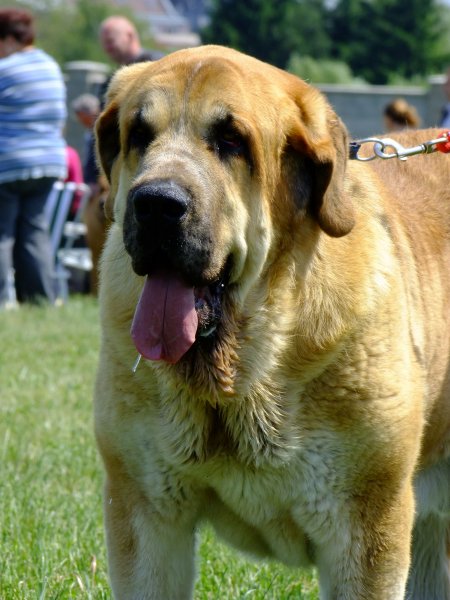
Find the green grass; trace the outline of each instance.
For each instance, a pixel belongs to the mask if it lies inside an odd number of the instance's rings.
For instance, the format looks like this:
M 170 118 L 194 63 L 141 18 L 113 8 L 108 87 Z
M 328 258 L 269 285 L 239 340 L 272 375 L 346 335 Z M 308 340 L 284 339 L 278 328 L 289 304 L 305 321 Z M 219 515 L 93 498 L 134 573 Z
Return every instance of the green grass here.
M 91 399 L 99 342 L 98 310 L 95 298 L 73 297 L 64 307 L 23 307 L 18 311 L 0 312 L 0 600 L 57 599 L 75 598 L 110 599 L 106 568 L 106 558 L 101 511 L 102 469 L 93 438 Z M 194 600 L 293 599 L 314 600 L 318 598 L 316 580 L 312 575 L 289 570 L 275 564 L 250 562 L 217 541 L 210 530 L 202 532 L 200 548 L 199 574 Z

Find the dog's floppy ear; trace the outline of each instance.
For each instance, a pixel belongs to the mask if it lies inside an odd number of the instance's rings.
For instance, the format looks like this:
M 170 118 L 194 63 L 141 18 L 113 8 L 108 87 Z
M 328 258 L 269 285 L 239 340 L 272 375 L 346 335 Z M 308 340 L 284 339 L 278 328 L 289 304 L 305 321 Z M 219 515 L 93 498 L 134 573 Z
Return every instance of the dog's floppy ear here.
M 117 70 L 110 81 L 106 95 L 106 106 L 98 118 L 95 125 L 96 149 L 97 161 L 102 172 L 111 187 L 105 204 L 105 213 L 109 219 L 113 220 L 113 211 L 117 182 L 113 176 L 113 167 L 117 164 L 121 149 L 119 114 L 119 109 L 127 97 L 127 91 L 140 74 L 151 63 L 139 63 L 123 67 Z
M 340 237 L 349 233 L 355 224 L 352 200 L 344 190 L 344 182 L 348 153 L 348 142 L 346 128 L 325 100 L 320 92 L 292 76 L 290 88 L 290 93 L 297 105 L 297 114 L 287 136 L 288 144 L 293 151 L 300 154 L 299 168 L 307 168 L 311 170 L 310 183 L 310 200 L 309 209 L 323 231 L 333 237 Z M 296 80 L 293 84 L 292 79 Z
M 126 96 L 126 89 L 130 81 L 133 82 L 133 70 L 137 71 L 138 65 L 123 67 L 117 70 L 111 79 L 108 86 L 105 98 L 105 107 L 98 118 L 95 124 L 94 129 L 96 140 L 96 149 L 97 161 L 101 169 L 107 180 L 111 183 L 111 175 L 113 165 L 120 152 L 120 139 L 119 108 Z
M 120 141 L 118 115 L 118 106 L 115 102 L 111 102 L 97 119 L 95 127 L 97 157 L 102 170 L 109 183 L 111 183 L 111 173 L 113 164 L 120 151 Z
M 114 205 L 115 187 L 112 183 L 112 170 L 114 163 L 120 152 L 120 139 L 118 117 L 118 106 L 115 102 L 111 102 L 97 119 L 95 127 L 97 159 L 102 172 L 109 185 L 109 190 L 104 205 L 104 210 L 108 219 L 114 220 L 113 209 Z

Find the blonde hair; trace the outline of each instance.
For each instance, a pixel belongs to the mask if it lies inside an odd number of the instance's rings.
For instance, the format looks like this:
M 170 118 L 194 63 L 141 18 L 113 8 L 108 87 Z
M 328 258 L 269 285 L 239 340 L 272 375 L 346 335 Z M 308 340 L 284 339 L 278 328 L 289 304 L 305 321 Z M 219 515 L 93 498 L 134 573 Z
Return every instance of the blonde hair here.
M 387 105 L 384 110 L 384 115 L 390 119 L 396 124 L 402 127 L 409 127 L 414 128 L 419 126 L 421 121 L 416 108 L 408 103 L 407 101 L 402 98 L 397 98 Z

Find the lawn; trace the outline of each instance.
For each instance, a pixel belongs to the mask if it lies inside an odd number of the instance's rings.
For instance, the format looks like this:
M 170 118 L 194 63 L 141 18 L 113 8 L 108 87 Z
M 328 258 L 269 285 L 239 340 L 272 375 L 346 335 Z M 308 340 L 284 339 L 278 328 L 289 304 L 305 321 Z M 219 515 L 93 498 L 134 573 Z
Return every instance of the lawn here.
M 58 308 L 28 307 L 0 314 L 0 600 L 59 599 L 73 598 L 110 599 L 106 570 L 106 561 L 101 509 L 102 469 L 96 450 L 93 435 L 91 400 L 99 342 L 98 308 L 95 298 L 72 297 L 66 305 Z M 210 530 L 201 533 L 199 573 L 194 600 L 280 599 L 316 600 L 318 596 L 316 581 L 312 575 L 289 570 L 274 564 L 250 562 L 218 542 Z

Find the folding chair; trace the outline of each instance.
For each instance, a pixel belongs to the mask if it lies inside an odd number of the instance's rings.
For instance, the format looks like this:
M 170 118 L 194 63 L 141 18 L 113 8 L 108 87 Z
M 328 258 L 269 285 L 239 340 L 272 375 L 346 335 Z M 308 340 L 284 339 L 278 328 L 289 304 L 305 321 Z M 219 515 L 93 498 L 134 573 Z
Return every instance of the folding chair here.
M 57 181 L 54 185 L 47 201 L 45 211 L 49 226 L 51 248 L 55 266 L 54 271 L 56 299 L 61 302 L 67 301 L 68 293 L 68 281 L 71 275 L 70 269 L 79 269 L 83 271 L 90 271 L 92 267 L 92 262 L 89 249 L 85 247 L 81 248 L 74 248 L 75 241 L 86 233 L 86 228 L 82 220 L 83 214 L 91 193 L 88 185 L 71 182 L 63 182 Z M 73 221 L 67 220 L 75 194 L 80 195 L 77 211 Z

